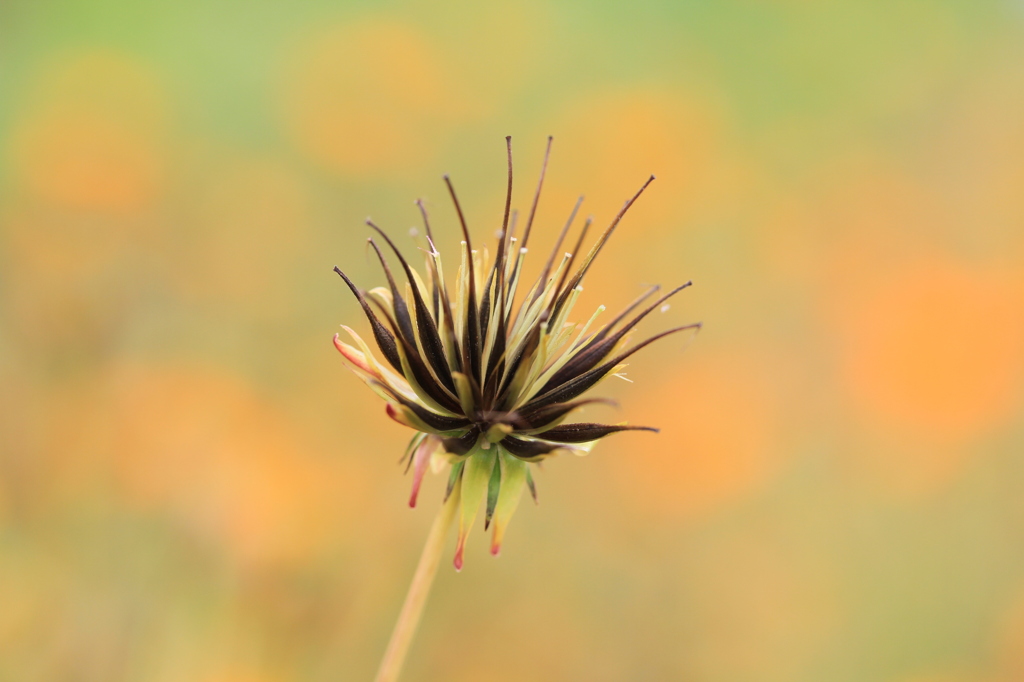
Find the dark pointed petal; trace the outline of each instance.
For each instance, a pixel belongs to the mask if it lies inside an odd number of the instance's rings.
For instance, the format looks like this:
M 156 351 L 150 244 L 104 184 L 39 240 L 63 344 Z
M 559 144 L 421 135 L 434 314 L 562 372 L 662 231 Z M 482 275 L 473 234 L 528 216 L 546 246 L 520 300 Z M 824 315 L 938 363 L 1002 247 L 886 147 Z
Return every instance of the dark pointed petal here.
M 422 199 L 417 199 L 415 202 L 421 213 L 427 238 L 432 248 L 433 248 L 435 243 L 434 241 L 428 216 L 424 203 Z
M 379 320 L 373 312 L 363 294 L 339 267 L 335 266 L 334 271 L 338 273 L 356 297 L 371 325 L 375 340 L 384 357 L 393 368 L 400 373 L 402 372 L 400 359 L 393 334 Z
M 528 240 L 530 235 L 532 226 L 538 205 L 543 185 L 549 158 L 551 146 L 553 141 L 553 136 L 549 136 L 548 139 L 541 171 L 531 208 L 525 227 L 520 247 L 523 248 L 527 247 Z
M 481 331 L 481 344 L 487 339 L 488 327 L 490 322 L 492 305 L 491 296 L 491 291 L 494 286 L 494 281 L 496 268 L 493 268 L 488 276 L 488 279 L 484 288 L 478 312 L 479 316 Z
M 487 363 L 487 376 L 484 384 L 485 408 L 493 409 L 497 401 L 499 385 L 506 365 L 506 352 L 507 332 L 506 319 L 503 313 L 506 301 L 502 300 L 496 310 L 496 323 L 498 327 L 495 336 L 495 341 L 492 347 Z M 506 296 L 503 290 L 502 299 Z
M 552 312 L 552 319 L 555 319 L 567 300 L 570 292 L 581 282 L 595 259 L 607 242 L 619 223 L 627 212 L 655 177 L 652 175 L 637 192 L 634 196 L 627 201 L 591 250 L 577 272 L 572 277 L 561 291 Z
M 440 384 L 436 380 L 421 357 L 414 340 L 407 340 L 403 334 L 398 334 L 398 340 L 402 345 L 409 368 L 415 380 L 427 395 L 444 408 L 456 414 L 461 413 L 461 406 L 455 395 L 448 391 Z M 378 307 L 394 328 L 395 322 L 386 309 L 379 305 Z M 404 375 L 405 370 L 401 370 Z
M 594 336 L 592 341 L 599 341 L 606 337 L 611 330 L 624 319 L 637 307 L 654 293 L 660 290 L 660 285 L 653 285 L 644 293 L 638 297 L 598 332 Z
M 530 460 L 548 454 L 554 450 L 558 449 L 560 445 L 548 442 L 527 440 L 511 436 L 507 436 L 500 441 L 500 445 L 509 453 L 521 459 Z
M 446 451 L 459 456 L 467 454 L 475 445 L 480 435 L 480 429 L 475 426 L 466 433 L 460 437 L 442 439 L 442 443 Z
M 579 352 L 546 383 L 541 392 L 547 391 L 592 368 L 604 359 L 615 347 L 618 342 L 641 321 L 649 314 L 677 293 L 692 285 L 692 282 L 687 282 L 662 296 L 640 313 L 621 329 L 608 338 L 602 338 L 611 325 L 593 338 L 584 349 Z
M 573 399 L 589 389 L 617 365 L 638 351 L 657 340 L 678 332 L 691 329 L 700 329 L 702 324 L 698 323 L 671 329 L 656 335 L 636 345 L 620 354 L 611 360 L 572 379 L 558 387 L 540 395 L 529 402 L 523 409 L 530 410 L 548 405 Z
M 507 253 L 506 248 L 510 215 L 513 184 L 513 172 L 511 136 L 506 136 L 507 148 L 507 189 L 502 226 L 498 239 L 498 249 L 490 279 L 498 282 L 498 291 L 501 295 L 495 297 L 504 300 L 504 276 Z M 499 307 L 499 311 L 504 309 Z
M 371 238 L 368 242 L 375 252 L 384 271 L 392 294 L 394 314 L 397 325 L 396 330 L 401 337 L 410 342 L 415 342 L 415 335 L 407 305 L 403 297 L 400 293 L 392 272 L 387 262 L 375 241 Z
M 430 264 L 433 274 L 433 290 L 432 295 L 434 300 L 435 314 L 435 322 L 438 318 L 438 310 L 443 304 L 445 312 L 444 320 L 446 328 L 454 345 L 456 356 L 461 357 L 459 340 L 454 328 L 452 307 L 445 282 L 441 278 L 436 264 L 431 257 Z M 422 199 L 417 199 L 416 203 L 421 212 L 428 240 L 433 253 L 436 253 L 436 247 L 431 230 L 428 214 Z M 463 366 L 463 371 L 468 372 L 467 368 Z
M 538 278 L 534 296 L 532 300 L 539 298 L 544 288 L 544 285 L 547 280 L 564 239 L 573 222 L 585 197 L 580 196 L 573 208 L 567 221 L 563 227 L 541 272 Z
M 572 411 L 587 404 L 600 403 L 615 405 L 615 401 L 599 398 L 583 399 L 570 402 L 552 404 L 529 411 L 522 411 L 519 415 L 526 425 L 524 429 L 538 429 L 563 417 Z
M 516 351 L 511 363 L 505 371 L 504 377 L 496 404 L 501 407 L 509 397 L 509 392 L 524 358 L 532 355 L 538 347 L 543 325 L 547 322 L 546 313 L 542 313 L 540 317 L 531 330 L 524 341 Z
M 579 254 L 590 227 L 593 223 L 593 216 L 588 216 L 585 221 L 580 234 L 577 239 L 575 246 L 570 253 L 569 261 L 567 262 L 555 292 L 560 292 L 563 290 L 571 268 Z
M 396 392 L 386 385 L 380 382 L 374 383 L 388 393 L 394 400 L 413 412 L 419 419 L 429 426 L 439 431 L 452 431 L 468 427 L 471 423 L 469 419 L 462 417 L 452 417 L 438 414 Z
M 536 437 L 559 443 L 584 443 L 593 441 L 614 433 L 631 430 L 643 430 L 657 433 L 658 429 L 652 427 L 619 425 L 605 425 L 593 423 L 575 423 L 561 425 L 536 435 Z
M 477 306 L 478 302 L 476 291 L 475 272 L 471 242 L 468 229 L 461 206 L 449 177 L 445 174 L 444 179 L 457 212 L 463 236 L 467 260 L 467 267 L 469 294 L 467 303 L 466 328 L 464 332 L 463 346 L 464 352 L 464 365 L 469 364 L 464 369 L 483 384 L 480 374 L 480 360 L 481 350 L 480 329 Z
M 414 279 L 411 267 L 390 238 L 377 226 L 368 219 L 367 224 L 381 235 L 386 241 L 399 260 L 406 273 L 413 295 L 416 312 L 416 321 L 419 339 L 422 344 L 426 357 L 440 382 L 454 394 L 455 387 L 437 328 L 436 323 L 430 312 Z M 393 296 L 397 295 L 393 288 Z

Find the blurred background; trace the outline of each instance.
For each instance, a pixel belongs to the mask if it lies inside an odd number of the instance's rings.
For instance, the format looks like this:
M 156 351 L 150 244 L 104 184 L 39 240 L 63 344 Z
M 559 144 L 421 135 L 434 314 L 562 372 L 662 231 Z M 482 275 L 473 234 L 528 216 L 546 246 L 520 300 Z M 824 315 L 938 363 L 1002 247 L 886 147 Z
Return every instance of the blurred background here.
M 611 379 L 597 392 L 620 400 L 622 412 L 596 407 L 587 418 L 662 426 L 662 433 L 611 436 L 587 458 L 556 458 L 539 475 L 540 506 L 524 501 L 496 560 L 477 529 L 460 575 L 445 561 L 404 677 L 405 681 L 1004 682 L 1024 679 L 1024 10 L 1020 0 L 758 0 L 619 2 L 564 0 L 326 2 L 8 0 L 0 3 L 0 681 L 292 682 L 372 679 L 443 488 L 431 478 L 414 511 L 397 460 L 410 435 L 344 367 L 330 341 L 341 322 L 367 330 L 357 305 L 331 268 L 340 264 L 366 289 L 384 282 L 365 250 L 367 214 L 399 236 L 420 222 L 413 199 L 426 199 L 443 252 L 457 248 L 456 223 L 439 176 L 451 173 L 478 239 L 500 226 L 504 187 L 504 134 L 514 135 L 517 207 L 528 208 L 548 133 L 556 137 L 532 246 L 548 248 L 579 192 L 600 227 L 651 172 L 659 177 L 623 223 L 590 279 L 576 316 L 623 305 L 650 283 L 696 282 L 643 332 L 703 319 L 705 329 L 691 346 L 665 340 L 631 362 L 632 384 Z

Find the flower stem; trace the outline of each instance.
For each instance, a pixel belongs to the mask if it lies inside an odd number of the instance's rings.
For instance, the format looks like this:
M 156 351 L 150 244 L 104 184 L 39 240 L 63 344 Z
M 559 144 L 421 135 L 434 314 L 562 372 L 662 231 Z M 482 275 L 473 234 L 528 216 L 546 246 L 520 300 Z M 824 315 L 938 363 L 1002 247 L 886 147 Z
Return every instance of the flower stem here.
M 431 528 L 403 606 L 396 623 L 376 677 L 376 682 L 395 682 L 398 678 L 408 650 L 416 630 L 434 579 L 449 530 L 455 517 L 455 512 L 458 507 L 460 492 L 457 485 L 436 516 Z

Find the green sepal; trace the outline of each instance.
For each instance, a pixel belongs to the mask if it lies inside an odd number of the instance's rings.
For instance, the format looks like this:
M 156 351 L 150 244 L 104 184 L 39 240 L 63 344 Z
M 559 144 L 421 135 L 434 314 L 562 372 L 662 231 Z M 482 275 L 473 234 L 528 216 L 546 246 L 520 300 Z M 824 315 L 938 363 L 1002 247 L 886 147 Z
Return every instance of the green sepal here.
M 483 498 L 496 463 L 496 449 L 485 450 L 479 449 L 467 458 L 462 479 L 461 489 L 460 535 L 465 534 L 472 526 Z
M 421 432 L 417 432 L 412 438 L 406 448 L 402 457 L 399 461 L 398 464 L 406 463 L 405 472 L 407 473 L 412 463 L 412 456 L 416 449 L 422 441 L 429 434 Z
M 539 502 L 536 487 L 531 473 L 529 467 L 527 467 L 526 474 L 526 482 L 531 494 L 535 504 L 539 504 Z
M 496 507 L 494 513 L 494 530 L 491 547 L 491 554 L 499 555 L 504 533 L 511 518 L 515 512 L 521 498 L 528 474 L 528 465 L 521 460 L 505 452 L 500 452 L 499 461 L 502 479 L 502 484 L 496 500 Z
M 499 451 L 498 460 L 493 467 L 491 475 L 488 483 L 484 530 L 486 531 L 489 527 L 499 498 L 500 490 L 502 487 L 502 467 L 501 463 L 505 456 L 503 453 Z
M 461 476 L 464 467 L 465 461 L 461 460 L 456 462 L 451 465 L 451 470 L 444 498 L 445 503 L 452 493 Z
M 478 448 L 471 452 L 465 464 L 460 487 L 460 510 L 459 527 L 454 564 L 456 570 L 462 570 L 465 544 L 468 533 L 471 529 L 486 491 L 487 485 L 493 470 L 496 466 L 496 448 L 485 450 Z

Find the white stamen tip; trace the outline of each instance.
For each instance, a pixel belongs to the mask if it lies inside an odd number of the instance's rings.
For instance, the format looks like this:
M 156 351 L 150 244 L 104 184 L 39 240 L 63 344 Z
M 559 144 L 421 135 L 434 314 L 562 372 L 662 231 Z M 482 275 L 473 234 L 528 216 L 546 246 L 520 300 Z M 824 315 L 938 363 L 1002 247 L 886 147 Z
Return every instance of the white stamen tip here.
M 617 377 L 629 383 L 634 383 L 632 379 L 627 378 L 624 373 L 616 373 L 612 375 L 616 377 Z
M 520 249 L 520 253 L 525 254 L 528 252 L 528 248 L 524 247 L 523 247 L 521 248 Z
M 664 313 L 668 311 L 671 307 L 670 304 L 665 304 L 661 306 L 660 311 L 660 312 Z
M 504 235 L 504 231 L 500 229 L 499 229 L 495 231 L 495 237 L 499 239 L 501 239 Z
M 419 232 L 417 228 L 412 226 L 409 230 L 409 236 L 414 237 L 418 236 Z

